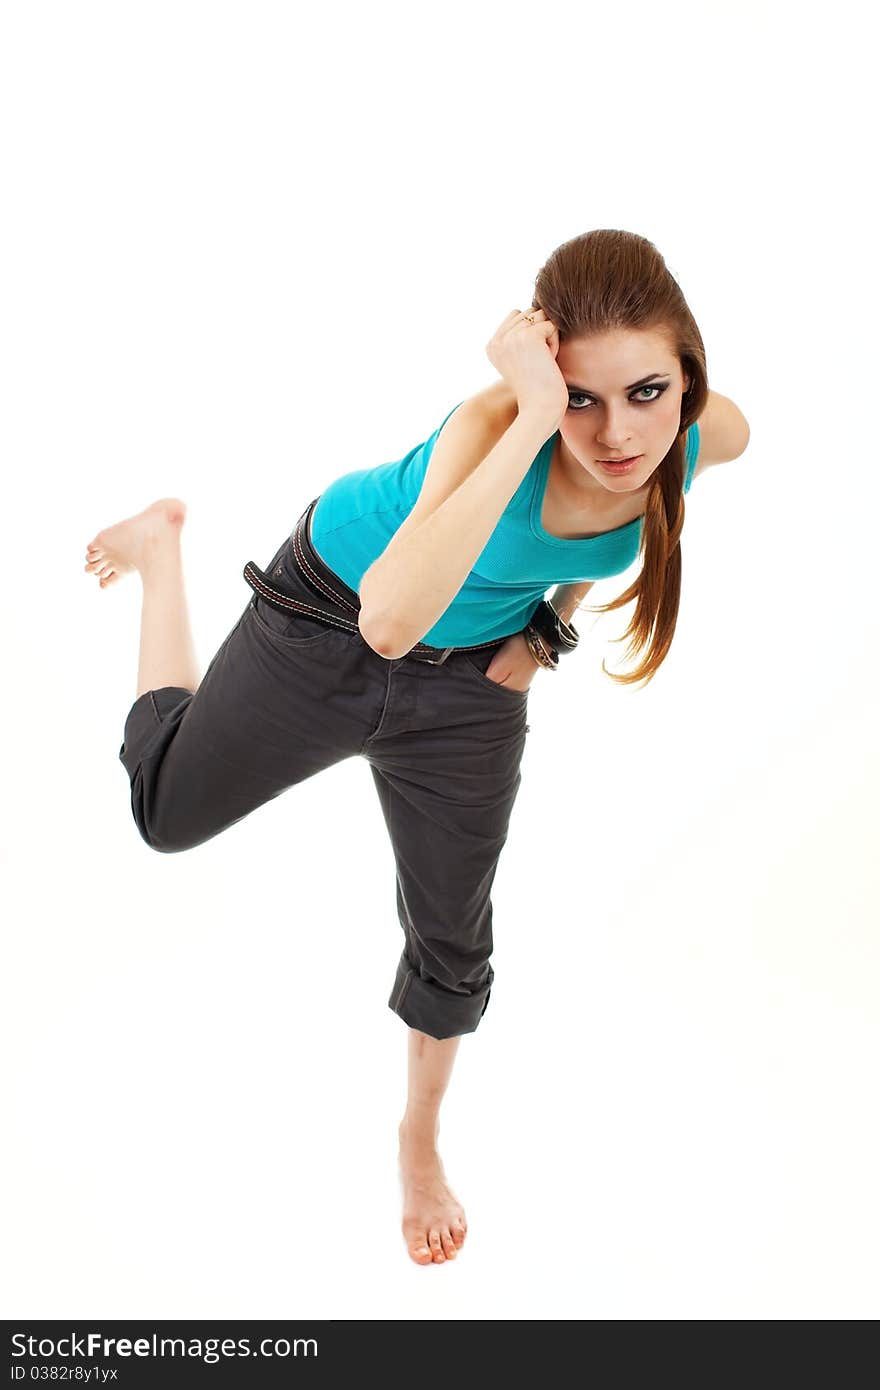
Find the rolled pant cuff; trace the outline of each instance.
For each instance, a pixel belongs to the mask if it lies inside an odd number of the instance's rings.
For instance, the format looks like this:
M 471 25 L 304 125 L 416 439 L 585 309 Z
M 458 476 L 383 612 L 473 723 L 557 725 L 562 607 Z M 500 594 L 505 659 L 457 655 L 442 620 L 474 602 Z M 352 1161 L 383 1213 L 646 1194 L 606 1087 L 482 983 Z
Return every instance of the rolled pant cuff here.
M 487 1006 L 495 974 L 490 964 L 485 984 L 468 995 L 455 993 L 434 982 L 425 981 L 416 969 L 403 956 L 398 967 L 393 989 L 388 1002 L 390 1008 L 409 1026 L 439 1040 L 475 1031 Z
M 128 773 L 132 814 L 141 837 L 150 848 L 169 851 L 173 846 L 163 845 L 155 836 L 155 809 L 158 773 L 165 748 L 173 737 L 193 698 L 193 691 L 180 687 L 162 687 L 145 692 L 135 700 L 125 722 L 123 743 L 119 751 L 119 758 Z
M 119 758 L 132 778 L 159 731 L 166 716 L 180 705 L 192 698 L 193 692 L 185 688 L 173 687 L 164 687 L 144 692 L 134 702 L 125 721 L 122 744 L 119 751 Z

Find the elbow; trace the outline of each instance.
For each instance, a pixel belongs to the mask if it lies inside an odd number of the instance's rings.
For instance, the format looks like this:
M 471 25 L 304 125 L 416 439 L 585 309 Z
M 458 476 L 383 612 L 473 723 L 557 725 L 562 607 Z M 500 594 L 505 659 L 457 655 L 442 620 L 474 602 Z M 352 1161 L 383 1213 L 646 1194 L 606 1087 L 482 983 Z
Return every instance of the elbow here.
M 358 628 L 365 643 L 380 656 L 386 656 L 386 634 L 387 624 L 374 616 L 375 605 L 368 604 L 365 592 L 366 583 L 370 570 L 368 569 L 362 577 L 358 590 L 360 605 L 358 613 Z
M 392 659 L 398 654 L 394 648 L 394 644 L 385 628 L 376 625 L 366 616 L 362 606 L 358 615 L 358 625 L 360 633 L 365 643 L 378 655 L 386 659 Z
M 394 660 L 407 655 L 419 639 L 393 625 L 373 623 L 365 619 L 362 610 L 359 616 L 358 625 L 365 642 L 380 656 L 387 660 Z
M 375 598 L 364 600 L 363 580 L 359 591 L 360 607 L 358 614 L 358 625 L 361 635 L 368 646 L 384 659 L 392 660 L 406 655 L 419 638 L 413 634 L 412 625 L 406 615 L 401 615 L 398 603 L 387 604 L 383 602 L 377 603 Z

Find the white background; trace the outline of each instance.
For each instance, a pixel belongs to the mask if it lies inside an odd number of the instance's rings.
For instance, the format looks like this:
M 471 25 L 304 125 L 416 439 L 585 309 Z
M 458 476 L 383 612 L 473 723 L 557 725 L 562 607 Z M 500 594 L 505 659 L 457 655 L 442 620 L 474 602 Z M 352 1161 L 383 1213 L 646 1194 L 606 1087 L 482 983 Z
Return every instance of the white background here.
M 3 679 L 3 1315 L 9 1317 L 599 1319 L 875 1318 L 880 1313 L 877 1076 L 877 230 L 866 195 L 876 153 L 875 74 L 855 5 L 492 3 L 307 7 L 278 3 L 28 3 L 6 3 L 0 28 L 4 522 Z M 156 855 L 137 836 L 118 752 L 136 680 L 141 584 L 135 575 L 103 592 L 83 563 L 95 531 L 169 494 L 184 498 L 187 589 L 202 670 L 249 599 L 244 561 L 266 564 L 308 502 L 341 473 L 397 459 L 433 431 L 456 402 L 497 378 L 484 346 L 509 309 L 529 305 L 537 270 L 558 243 L 596 226 L 649 236 L 679 281 L 706 341 L 710 386 L 737 401 L 752 427 L 747 453 L 699 478 L 687 500 L 681 609 L 671 654 L 646 690 L 617 688 L 599 667 L 621 668 L 627 611 L 581 617 L 578 653 L 532 683 L 523 783 L 494 887 L 496 987 L 479 1031 L 464 1038 L 441 1116 L 441 1153 L 471 1230 L 456 1262 L 417 1268 L 401 1237 L 396 1132 L 405 1097 L 406 1026 L 386 1005 L 400 951 L 392 854 L 366 761 L 339 764 L 186 855 Z M 596 585 L 588 602 L 607 602 L 632 573 Z

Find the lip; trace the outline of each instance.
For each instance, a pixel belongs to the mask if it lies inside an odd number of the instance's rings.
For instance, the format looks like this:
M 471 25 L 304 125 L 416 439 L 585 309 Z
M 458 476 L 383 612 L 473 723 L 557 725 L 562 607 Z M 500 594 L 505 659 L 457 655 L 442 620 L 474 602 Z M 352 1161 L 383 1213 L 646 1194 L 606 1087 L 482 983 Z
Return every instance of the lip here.
M 597 461 L 610 471 L 616 473 L 621 473 L 630 469 L 643 455 L 636 455 L 625 459 L 613 460 L 601 459 Z

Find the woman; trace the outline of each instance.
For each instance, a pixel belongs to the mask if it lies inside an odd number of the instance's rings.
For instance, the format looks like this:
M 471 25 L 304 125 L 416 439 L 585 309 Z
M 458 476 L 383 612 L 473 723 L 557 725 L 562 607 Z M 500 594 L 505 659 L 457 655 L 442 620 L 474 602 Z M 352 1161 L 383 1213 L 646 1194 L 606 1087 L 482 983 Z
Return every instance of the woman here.
M 749 427 L 733 403 L 708 391 L 702 339 L 676 282 L 653 244 L 634 234 L 600 229 L 557 247 L 537 277 L 531 313 L 509 313 L 486 348 L 502 380 L 455 408 L 430 438 L 400 461 L 344 475 L 309 505 L 266 569 L 244 567 L 254 595 L 201 679 L 196 666 L 179 551 L 185 504 L 168 498 L 95 535 L 84 567 L 105 587 L 133 569 L 142 576 L 143 598 L 138 686 L 119 756 L 130 777 L 133 817 L 146 844 L 166 854 L 199 845 L 290 787 L 349 756 L 364 756 L 370 766 L 395 854 L 397 909 L 405 940 L 389 1004 L 408 1026 L 408 1099 L 399 1131 L 404 1235 L 411 1259 L 425 1265 L 455 1258 L 466 1237 L 466 1215 L 447 1183 L 437 1147 L 440 1110 L 462 1034 L 477 1028 L 492 989 L 492 884 L 519 786 L 529 686 L 537 669 L 554 669 L 578 642 L 569 618 L 593 581 L 621 572 L 642 554 L 639 577 L 605 612 L 635 599 L 631 649 L 646 649 L 640 669 L 612 679 L 646 681 L 656 673 L 673 637 L 679 598 L 684 495 L 696 470 L 743 452 Z M 552 607 L 542 596 L 556 582 Z

